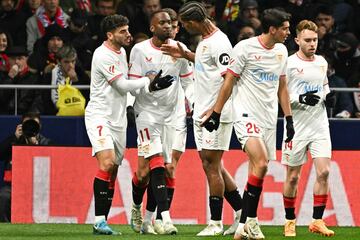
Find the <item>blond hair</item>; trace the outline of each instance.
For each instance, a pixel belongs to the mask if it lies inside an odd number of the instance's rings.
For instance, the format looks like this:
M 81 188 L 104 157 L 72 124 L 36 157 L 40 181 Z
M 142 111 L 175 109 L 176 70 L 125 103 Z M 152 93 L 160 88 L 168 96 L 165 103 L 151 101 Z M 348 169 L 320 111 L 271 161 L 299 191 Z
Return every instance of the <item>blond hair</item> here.
M 303 20 L 301 21 L 300 21 L 296 27 L 296 34 L 299 35 L 302 31 L 307 30 L 313 31 L 317 33 L 318 29 L 317 25 L 313 22 L 309 20 Z

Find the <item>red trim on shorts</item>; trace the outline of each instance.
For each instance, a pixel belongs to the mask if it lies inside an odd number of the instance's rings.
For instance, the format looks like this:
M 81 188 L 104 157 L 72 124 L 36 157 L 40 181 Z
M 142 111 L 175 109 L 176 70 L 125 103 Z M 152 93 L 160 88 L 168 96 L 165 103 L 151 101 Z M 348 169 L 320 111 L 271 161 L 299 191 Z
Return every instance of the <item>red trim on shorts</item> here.
M 250 175 L 248 178 L 248 184 L 258 187 L 262 187 L 263 185 L 263 183 L 264 179 L 261 179 L 257 177 L 254 175 Z
M 152 170 L 156 168 L 161 168 L 159 167 L 165 168 L 164 164 L 164 160 L 162 156 L 154 156 L 156 157 L 152 157 L 149 162 L 150 168 Z
M 234 76 L 238 78 L 241 76 L 230 69 L 228 67 L 227 72 L 228 72 L 232 74 Z
M 328 198 L 328 194 L 322 195 L 318 195 L 314 194 L 313 197 L 314 203 L 314 207 L 323 206 L 325 206 Z
M 114 180 L 110 180 L 108 187 L 108 189 L 113 190 L 115 186 L 115 178 Z
M 99 169 L 95 177 L 96 178 L 97 178 L 104 181 L 109 182 L 110 182 L 110 180 L 111 176 L 109 172 L 104 171 L 100 169 Z
M 10 170 L 5 170 L 4 172 L 3 181 L 6 182 L 11 182 L 12 180 L 12 171 Z
M 295 208 L 296 199 L 296 195 L 295 197 L 289 197 L 283 196 L 284 207 L 287 208 Z
M 175 178 L 167 177 L 165 177 L 166 185 L 167 188 L 175 188 Z

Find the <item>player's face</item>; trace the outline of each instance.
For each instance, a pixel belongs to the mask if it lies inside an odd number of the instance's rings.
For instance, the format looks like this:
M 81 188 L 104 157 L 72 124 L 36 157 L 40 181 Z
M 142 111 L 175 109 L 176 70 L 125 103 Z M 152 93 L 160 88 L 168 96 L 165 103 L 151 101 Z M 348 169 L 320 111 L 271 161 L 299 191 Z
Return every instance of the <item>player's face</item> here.
M 169 38 L 174 39 L 175 39 L 176 36 L 179 30 L 178 21 L 176 20 L 177 21 L 172 21 L 171 24 L 171 37 Z
M 296 42 L 299 46 L 299 50 L 307 57 L 312 57 L 315 53 L 317 48 L 318 40 L 318 35 L 316 32 L 306 29 L 301 32 L 298 35 L 295 39 Z
M 289 29 L 290 25 L 288 21 L 285 21 L 282 26 L 278 27 L 279 28 L 274 28 L 273 36 L 276 43 L 284 43 L 287 38 L 288 37 L 290 33 Z
M 128 25 L 124 25 L 126 26 L 119 27 L 114 30 L 114 31 L 109 33 L 108 35 L 109 41 L 119 49 L 124 46 L 129 46 L 131 43 L 131 35 L 129 31 L 129 27 Z
M 159 12 L 153 17 L 151 21 L 151 25 L 150 29 L 154 36 L 155 36 L 161 40 L 164 41 L 167 39 L 171 37 L 172 31 L 171 20 L 169 14 L 165 12 Z

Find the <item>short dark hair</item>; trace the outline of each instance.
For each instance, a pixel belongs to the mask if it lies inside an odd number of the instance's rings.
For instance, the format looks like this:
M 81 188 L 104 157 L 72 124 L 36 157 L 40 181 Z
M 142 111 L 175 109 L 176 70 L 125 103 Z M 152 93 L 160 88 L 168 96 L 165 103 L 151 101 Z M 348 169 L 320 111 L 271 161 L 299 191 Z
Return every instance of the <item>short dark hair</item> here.
M 329 16 L 333 16 L 334 14 L 334 9 L 333 7 L 328 5 L 322 4 L 323 5 L 319 5 L 316 10 L 315 14 L 315 18 L 320 14 L 328 15 Z
M 128 25 L 129 23 L 129 22 L 128 18 L 122 15 L 121 15 L 116 14 L 107 16 L 102 20 L 101 25 L 102 32 L 103 32 L 106 37 L 107 32 L 111 32 L 115 30 L 116 28 Z
M 114 4 L 115 6 L 115 4 L 114 0 L 96 0 L 95 2 L 95 6 L 98 6 L 99 2 L 112 2 L 114 5 L 113 5 L 115 8 Z
M 171 19 L 171 21 L 176 21 L 178 20 L 178 16 L 175 10 L 171 8 L 163 8 L 162 10 L 168 13 Z
M 75 58 L 77 57 L 77 53 L 74 47 L 70 45 L 64 45 L 64 46 L 60 48 L 56 54 L 56 58 L 59 60 L 67 58 Z
M 271 8 L 273 9 L 268 9 L 264 10 L 262 17 L 262 24 L 264 33 L 268 33 L 271 26 L 278 28 L 282 26 L 285 21 L 290 21 L 291 16 L 292 15 L 282 10 L 275 8 Z
M 166 11 L 163 9 L 159 9 L 161 10 L 157 10 L 151 13 L 150 18 L 150 20 L 154 18 L 153 17 L 159 13 L 167 13 L 170 17 L 171 18 L 170 14 Z M 171 20 L 172 22 L 172 19 Z
M 191 21 L 202 22 L 206 20 L 206 19 L 210 19 L 205 8 L 202 3 L 194 1 L 190 1 L 186 3 L 179 9 L 179 10 L 178 14 L 181 20 L 187 21 Z
M 23 122 L 25 118 L 36 119 L 37 119 L 41 120 L 40 115 L 38 112 L 27 112 L 23 114 L 21 120 L 21 122 Z

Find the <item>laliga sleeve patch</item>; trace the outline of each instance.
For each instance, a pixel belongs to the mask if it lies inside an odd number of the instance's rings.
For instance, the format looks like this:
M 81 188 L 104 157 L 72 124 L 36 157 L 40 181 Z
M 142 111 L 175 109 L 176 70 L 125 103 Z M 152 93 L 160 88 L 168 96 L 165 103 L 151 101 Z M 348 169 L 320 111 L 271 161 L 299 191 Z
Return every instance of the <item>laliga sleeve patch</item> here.
M 230 56 L 226 53 L 224 53 L 219 56 L 219 60 L 220 64 L 224 65 L 228 65 L 230 60 Z

